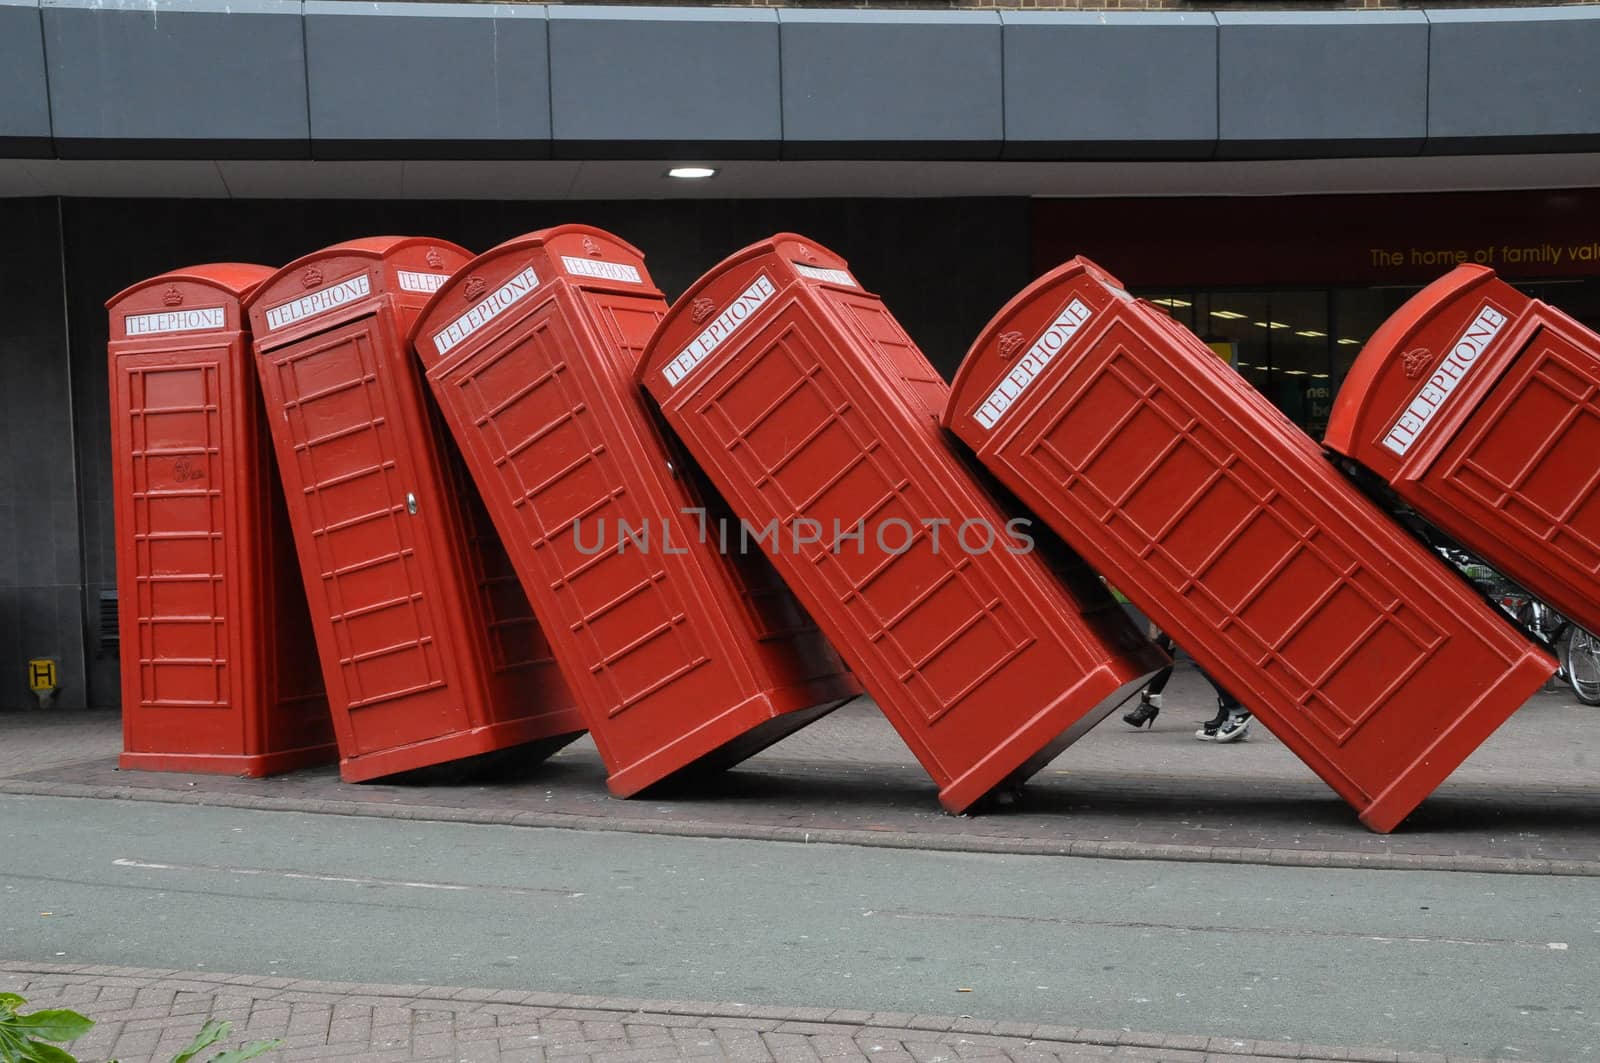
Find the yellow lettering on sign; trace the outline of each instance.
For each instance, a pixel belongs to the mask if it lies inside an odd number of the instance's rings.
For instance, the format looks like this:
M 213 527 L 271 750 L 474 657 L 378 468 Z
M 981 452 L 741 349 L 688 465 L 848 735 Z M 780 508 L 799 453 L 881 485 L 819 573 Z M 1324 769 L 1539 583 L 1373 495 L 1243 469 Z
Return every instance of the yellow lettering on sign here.
M 28 665 L 30 688 L 33 692 L 49 691 L 55 689 L 57 685 L 56 661 L 52 659 L 30 659 Z

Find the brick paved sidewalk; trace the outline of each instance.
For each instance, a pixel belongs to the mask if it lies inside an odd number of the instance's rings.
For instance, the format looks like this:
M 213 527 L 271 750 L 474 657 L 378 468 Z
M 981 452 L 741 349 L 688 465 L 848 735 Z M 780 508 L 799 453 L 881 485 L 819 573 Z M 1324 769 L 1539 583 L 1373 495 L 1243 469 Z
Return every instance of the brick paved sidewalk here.
M 741 1063 L 1070 1063 L 1128 1060 L 1204 1063 L 1279 1060 L 1375 1061 L 1396 1063 L 1469 1063 L 1446 1055 L 1197 1036 L 1180 1036 L 893 1013 L 639 1000 L 439 987 L 354 984 L 103 966 L 68 966 L 0 960 L 0 991 L 20 993 L 34 1008 L 71 1007 L 96 1020 L 95 1030 L 69 1047 L 84 1061 L 115 1058 L 122 1063 L 165 1063 L 210 1018 L 234 1024 L 229 1043 L 278 1037 L 286 1043 L 267 1060 L 429 1061 L 436 1063 L 666 1063 L 677 1060 Z
M 727 773 L 623 802 L 608 797 L 595 747 L 585 738 L 548 761 L 491 778 L 344 785 L 332 766 L 261 780 L 115 770 L 121 732 L 114 713 L 0 713 L 0 792 L 136 799 L 359 815 L 957 850 L 1311 865 L 1600 875 L 1600 817 L 1596 773 L 1600 763 L 1600 712 L 1557 694 L 1540 694 L 1488 741 L 1392 836 L 1374 836 L 1305 766 L 1260 726 L 1249 741 L 1232 747 L 1198 743 L 1191 737 L 1197 721 L 1210 714 L 1204 682 L 1183 668 L 1168 689 L 1167 706 L 1153 731 L 1133 732 L 1113 716 L 1032 780 L 1018 806 L 957 818 L 940 813 L 932 784 L 881 715 L 866 700 L 847 706 Z

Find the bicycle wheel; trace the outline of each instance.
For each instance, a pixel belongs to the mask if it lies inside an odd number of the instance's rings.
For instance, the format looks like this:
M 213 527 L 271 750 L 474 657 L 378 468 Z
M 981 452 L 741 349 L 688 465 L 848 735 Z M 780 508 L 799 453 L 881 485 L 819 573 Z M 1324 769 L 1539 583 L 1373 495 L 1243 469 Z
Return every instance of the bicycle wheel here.
M 1565 658 L 1567 677 L 1577 698 L 1586 705 L 1600 705 L 1600 638 L 1573 624 L 1568 628 L 1565 640 Z

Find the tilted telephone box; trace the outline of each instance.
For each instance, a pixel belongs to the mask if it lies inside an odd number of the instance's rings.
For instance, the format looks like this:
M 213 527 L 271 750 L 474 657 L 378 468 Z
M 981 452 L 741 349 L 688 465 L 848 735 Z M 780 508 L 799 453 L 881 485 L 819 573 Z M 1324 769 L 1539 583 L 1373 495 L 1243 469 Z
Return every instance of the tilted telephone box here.
M 424 302 L 471 255 L 453 244 L 424 238 L 384 237 L 341 243 L 299 259 L 260 286 L 247 303 L 255 356 L 330 698 L 345 780 L 361 781 L 519 746 L 531 757 L 545 756 L 581 733 L 584 727 L 528 605 L 440 427 L 404 338 Z
M 732 766 L 858 694 L 859 687 L 757 549 L 744 556 L 722 549 L 714 501 L 698 486 L 699 473 L 669 441 L 633 374 L 646 341 L 668 308 L 636 249 L 598 228 L 568 224 L 512 239 L 461 267 L 431 300 L 412 330 L 412 346 L 553 648 L 605 764 L 612 793 L 625 797 L 682 771 Z
M 1390 317 L 1364 346 L 1334 404 L 1324 444 L 1386 481 L 1402 501 L 1466 548 L 1588 631 L 1600 633 L 1600 336 L 1563 313 L 1510 287 L 1486 267 L 1464 264 L 1422 290 Z
M 1167 660 L 1130 623 L 1102 585 L 1079 565 L 1074 574 L 1056 570 L 1019 534 L 1014 519 L 937 426 L 946 386 L 879 299 L 861 287 L 842 259 L 801 237 L 785 233 L 747 248 L 710 270 L 675 303 L 652 339 L 639 373 L 667 420 L 740 518 L 757 532 L 778 570 L 938 785 L 942 805 L 959 813 L 999 787 L 1018 785 L 1132 694 Z
M 1185 649 L 1355 809 L 1369 829 L 1389 832 L 1553 673 L 1556 662 L 1510 629 L 1468 586 L 1346 481 L 1308 437 L 1189 331 L 1088 260 L 1077 257 L 1029 285 L 997 314 L 973 345 L 958 372 L 943 421 L 992 472 Z

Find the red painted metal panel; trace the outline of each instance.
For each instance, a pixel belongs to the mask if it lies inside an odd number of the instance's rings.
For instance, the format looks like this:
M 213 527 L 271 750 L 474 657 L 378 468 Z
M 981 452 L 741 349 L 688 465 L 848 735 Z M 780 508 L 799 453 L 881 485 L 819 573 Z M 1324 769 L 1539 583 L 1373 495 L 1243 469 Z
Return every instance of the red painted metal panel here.
M 335 749 L 321 678 L 314 661 L 309 613 L 291 553 L 283 502 L 242 320 L 241 299 L 273 273 L 267 267 L 227 263 L 182 269 L 136 284 L 108 301 L 113 468 L 123 690 L 124 768 L 263 776 L 334 759 Z
M 256 358 L 333 711 L 344 779 L 358 781 L 527 744 L 530 756 L 548 755 L 584 728 L 525 598 L 509 577 L 509 562 L 476 504 L 403 340 L 421 306 L 469 253 L 445 242 L 415 238 L 378 238 L 336 245 L 291 263 L 259 288 L 248 301 Z
M 1096 265 L 1078 257 L 1034 282 L 999 312 L 972 347 L 957 376 L 944 420 L 984 464 L 1184 647 L 1378 831 L 1390 831 L 1554 671 L 1554 660 L 1515 634 L 1475 593 L 1342 478 L 1310 440 L 1189 332 L 1155 307 L 1134 299 Z
M 1557 610 L 1591 631 L 1600 630 L 1600 337 L 1555 308 L 1521 294 L 1485 267 L 1462 266 L 1422 290 L 1381 326 L 1362 351 L 1336 401 L 1325 440 L 1327 446 L 1380 476 L 1419 514 Z
M 758 551 L 731 556 L 718 549 L 718 533 L 695 470 L 667 441 L 633 375 L 647 339 L 668 309 L 637 250 L 600 229 L 570 225 L 532 233 L 501 245 L 460 268 L 420 315 L 411 337 L 433 393 L 479 487 L 607 765 L 611 792 L 626 797 L 683 769 L 736 764 L 859 693 L 859 688 Z
M 963 811 L 998 786 L 1020 783 L 1119 704 L 1166 660 L 1130 624 L 1096 579 L 1065 582 L 1007 531 L 1010 513 L 964 462 L 936 425 L 945 390 L 931 366 L 878 299 L 861 289 L 840 258 L 795 235 L 780 235 L 733 255 L 702 278 L 674 305 L 653 338 L 639 373 L 670 424 L 740 517 L 759 532 L 774 524 L 778 539 L 762 539 L 778 570 L 936 781 L 944 807 Z

